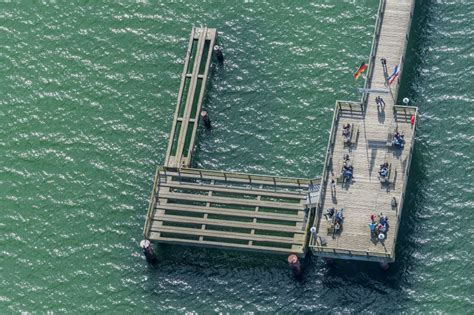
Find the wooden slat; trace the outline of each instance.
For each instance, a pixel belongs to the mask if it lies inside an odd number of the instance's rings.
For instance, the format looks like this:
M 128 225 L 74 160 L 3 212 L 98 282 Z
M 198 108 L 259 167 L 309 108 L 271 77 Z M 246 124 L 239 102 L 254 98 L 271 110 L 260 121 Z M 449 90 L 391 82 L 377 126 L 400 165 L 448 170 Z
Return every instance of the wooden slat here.
M 202 109 L 202 104 L 204 97 L 205 91 L 207 84 L 207 79 L 212 56 L 215 43 L 216 33 L 216 29 L 209 29 L 205 28 L 205 34 L 206 38 L 205 39 L 210 41 L 209 49 L 207 57 L 203 75 L 197 74 L 197 79 L 202 78 L 201 91 L 196 91 L 196 93 L 199 93 L 199 97 L 194 119 L 195 121 L 199 121 L 200 114 Z M 185 167 L 189 167 L 191 164 L 192 153 L 194 149 L 198 124 L 194 124 L 187 155 L 185 163 L 184 162 Z
M 175 160 L 175 164 L 170 166 L 178 167 L 187 166 L 181 163 L 184 153 L 184 146 L 186 141 L 187 131 L 189 127 L 189 120 L 191 117 L 191 110 L 194 99 L 194 96 L 196 92 L 197 76 L 201 62 L 203 50 L 205 42 L 205 30 L 201 29 L 199 33 L 199 37 L 197 45 L 197 49 L 194 66 L 192 72 L 192 76 L 190 80 L 188 95 L 187 95 L 185 107 L 183 115 L 183 122 L 181 125 L 181 129 L 180 134 L 178 140 L 176 153 Z
M 233 177 L 232 173 L 204 173 L 200 174 L 198 173 L 194 174 L 183 171 L 179 172 L 174 171 L 166 170 L 165 175 L 170 176 L 179 176 L 185 178 L 201 179 L 212 180 L 224 180 L 230 183 L 234 182 L 237 183 L 253 184 L 266 185 L 270 186 L 273 185 L 277 188 L 289 187 L 294 188 L 307 189 L 308 184 L 313 180 L 304 179 L 302 183 L 287 182 L 280 178 L 276 177 L 269 177 L 263 180 L 261 179 L 248 179 L 252 176 L 247 174 L 248 178 L 239 178 Z M 318 179 L 316 183 L 319 183 L 319 179 Z
M 165 237 L 161 237 L 158 233 L 151 233 L 150 239 L 165 243 L 185 245 L 203 246 L 207 247 L 226 248 L 230 248 L 234 249 L 255 251 L 262 252 L 273 253 L 288 254 L 293 253 L 297 254 L 302 255 L 303 253 L 302 247 L 292 246 L 292 249 L 288 249 L 279 247 L 261 246 L 240 244 L 224 243 L 209 241 L 185 240 Z
M 188 51 L 187 49 L 185 60 L 183 72 L 181 77 L 181 81 L 177 101 L 176 108 L 173 121 L 172 128 L 168 145 L 167 152 L 165 159 L 165 165 L 168 165 L 173 162 L 173 157 L 171 157 L 171 152 L 174 140 L 175 133 L 177 125 L 179 110 L 182 98 L 186 80 L 186 73 L 188 68 L 191 55 L 191 51 L 193 42 L 195 35 L 195 28 L 193 27 L 189 41 L 188 46 Z
M 161 185 L 165 187 L 184 189 L 207 191 L 219 192 L 232 193 L 246 195 L 261 196 L 277 198 L 294 199 L 306 199 L 306 194 L 302 193 L 280 192 L 276 192 L 267 190 L 259 189 L 252 189 L 236 187 L 222 186 L 213 185 L 199 184 L 182 183 L 174 181 L 169 181 L 165 183 Z
M 159 196 L 160 199 L 166 199 L 179 200 L 192 201 L 203 202 L 218 203 L 232 205 L 239 205 L 253 207 L 257 206 L 275 209 L 294 210 L 299 211 L 304 210 L 304 206 L 300 203 L 296 204 L 279 202 L 263 201 L 254 200 L 250 199 L 241 199 L 222 197 L 218 197 L 214 196 L 210 197 L 205 195 L 190 194 L 173 192 L 171 193 L 160 193 Z
M 259 212 L 240 210 L 229 209 L 223 208 L 188 205 L 168 204 L 163 205 L 156 205 L 156 209 L 167 210 L 171 210 L 187 212 L 215 214 L 219 215 L 228 216 L 242 217 L 249 218 L 265 219 L 279 221 L 287 221 L 296 223 L 302 221 L 304 215 L 304 211 L 301 211 L 292 215 L 273 213 Z M 159 216 L 157 219 L 155 216 L 154 220 L 159 220 Z
M 283 232 L 299 234 L 304 233 L 300 228 L 281 225 L 260 223 L 252 223 L 236 221 L 220 220 L 182 216 L 170 215 L 160 215 L 160 221 L 167 222 L 185 223 L 194 224 L 199 224 L 216 226 L 231 227 L 249 229 L 271 231 Z
M 292 238 L 281 237 L 264 235 L 259 235 L 255 234 L 253 235 L 241 233 L 232 232 L 224 231 L 204 230 L 188 228 L 176 227 L 160 226 L 158 227 L 152 226 L 151 229 L 152 232 L 189 235 L 220 238 L 226 239 L 251 240 L 255 241 L 276 243 L 287 244 L 300 244 L 302 240 L 302 235 L 297 234 Z

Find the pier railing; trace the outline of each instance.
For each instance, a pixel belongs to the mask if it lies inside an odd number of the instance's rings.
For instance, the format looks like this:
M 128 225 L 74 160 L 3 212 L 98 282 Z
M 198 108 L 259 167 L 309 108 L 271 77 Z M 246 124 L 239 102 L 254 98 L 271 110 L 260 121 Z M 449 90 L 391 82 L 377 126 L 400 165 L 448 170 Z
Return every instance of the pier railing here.
M 370 56 L 369 64 L 365 81 L 364 86 L 364 90 L 368 89 L 370 88 L 371 78 L 373 74 L 374 69 L 375 55 L 376 57 L 378 43 L 381 29 L 383 20 L 383 16 L 385 9 L 386 4 L 386 0 L 381 0 L 378 7 L 376 23 L 374 33 Z M 368 97 L 368 93 L 364 93 L 361 99 L 361 102 L 365 108 L 367 104 Z
M 320 179 L 319 177 L 312 179 L 304 179 L 289 177 L 285 177 L 267 176 L 255 174 L 209 170 L 192 168 L 183 168 L 179 169 L 169 168 L 163 168 L 162 171 L 165 176 L 169 172 L 175 172 L 179 174 L 183 173 L 190 177 L 203 178 L 211 178 L 215 180 L 227 181 L 230 177 L 235 181 L 245 184 L 264 184 L 268 185 L 268 179 L 272 178 L 274 185 L 283 186 L 288 185 L 293 187 L 297 186 L 307 190 L 309 184 L 314 184 L 319 183 Z
M 356 257 L 362 257 L 367 258 L 363 260 L 375 260 L 373 261 L 381 260 L 385 261 L 388 259 L 392 259 L 393 257 L 391 253 L 387 253 L 373 252 L 356 250 L 340 248 L 320 247 L 313 247 L 313 251 L 318 253 L 319 255 L 324 257 L 324 254 L 326 254 L 330 257 L 336 258 L 340 256 L 352 257 L 354 259 L 359 259 Z M 315 243 L 311 243 L 311 245 L 315 245 Z
M 393 107 L 394 115 L 397 118 L 399 112 L 403 112 L 403 116 L 405 120 L 410 121 L 412 116 L 414 116 L 414 123 L 411 130 L 412 130 L 411 139 L 410 152 L 409 152 L 405 170 L 404 171 L 404 178 L 403 185 L 401 191 L 400 199 L 398 201 L 396 209 L 397 217 L 398 217 L 394 241 L 396 243 L 398 232 L 400 219 L 403 207 L 403 203 L 405 198 L 406 192 L 406 188 L 408 181 L 408 177 L 410 169 L 411 161 L 413 154 L 415 140 L 416 128 L 416 124 L 418 120 L 418 108 L 413 106 L 396 105 Z M 392 252 L 392 256 L 395 257 L 395 246 Z
M 151 193 L 151 197 L 150 197 L 146 220 L 143 233 L 145 237 L 149 234 L 151 226 L 151 223 L 153 219 L 156 209 L 157 195 L 159 188 L 159 175 L 160 167 L 157 167 L 156 172 L 154 178 L 153 188 Z

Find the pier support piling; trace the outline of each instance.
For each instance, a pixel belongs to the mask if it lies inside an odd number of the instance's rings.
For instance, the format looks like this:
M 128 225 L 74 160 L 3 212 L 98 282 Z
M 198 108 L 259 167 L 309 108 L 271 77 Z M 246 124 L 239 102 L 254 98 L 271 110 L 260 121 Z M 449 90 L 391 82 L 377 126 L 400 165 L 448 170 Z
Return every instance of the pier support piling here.
M 142 248 L 143 252 L 148 263 L 153 264 L 154 264 L 157 262 L 157 258 L 154 252 L 151 242 L 148 240 L 142 240 L 140 243 L 140 247 Z
M 301 264 L 299 260 L 298 256 L 297 256 L 293 254 L 288 257 L 288 263 L 292 271 L 295 276 L 301 276 L 302 273 Z
M 222 47 L 218 46 L 220 45 L 215 45 L 214 47 L 214 51 L 216 55 L 217 59 L 219 63 L 223 63 L 224 61 L 224 56 L 222 51 Z
M 207 111 L 203 110 L 200 115 L 203 123 L 206 129 L 208 130 L 212 129 L 211 121 L 209 117 L 209 115 Z
M 381 269 L 384 271 L 387 271 L 389 268 L 389 264 L 385 262 L 380 262 L 379 264 Z

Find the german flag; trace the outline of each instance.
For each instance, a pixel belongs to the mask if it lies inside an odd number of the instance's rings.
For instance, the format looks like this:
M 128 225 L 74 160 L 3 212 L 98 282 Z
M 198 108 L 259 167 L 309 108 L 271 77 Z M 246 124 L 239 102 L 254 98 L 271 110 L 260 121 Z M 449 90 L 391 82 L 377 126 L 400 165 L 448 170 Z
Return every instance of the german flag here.
M 353 77 L 357 80 L 360 76 L 367 68 L 367 64 L 365 64 L 364 61 L 353 75 Z

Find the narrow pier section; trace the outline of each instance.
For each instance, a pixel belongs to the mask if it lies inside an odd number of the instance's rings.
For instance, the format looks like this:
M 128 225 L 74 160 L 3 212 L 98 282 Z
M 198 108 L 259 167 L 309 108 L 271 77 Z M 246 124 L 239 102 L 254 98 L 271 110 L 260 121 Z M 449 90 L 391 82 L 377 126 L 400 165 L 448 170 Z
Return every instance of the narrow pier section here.
M 216 29 L 206 28 L 193 28 L 192 30 L 184 65 L 174 118 L 167 151 L 165 163 L 166 166 L 175 168 L 191 166 L 192 155 L 196 139 L 196 133 L 199 122 L 200 113 L 202 109 L 202 104 L 205 92 L 208 74 L 217 33 Z
M 308 196 L 310 186 L 312 196 L 319 196 L 319 187 L 320 179 L 312 180 L 233 173 L 193 169 L 172 169 L 164 167 L 157 169 L 149 208 L 143 233 L 147 239 L 163 243 L 249 250 L 272 253 L 305 255 L 306 249 L 308 224 L 311 214 L 309 208 L 317 203 L 317 199 L 310 200 Z
M 390 89 L 389 93 L 380 94 L 374 93 L 364 95 L 360 103 L 354 102 L 337 101 L 333 121 L 323 173 L 318 214 L 314 223 L 317 237 L 311 236 L 309 247 L 315 255 L 332 258 L 373 261 L 388 263 L 395 261 L 395 250 L 398 231 L 413 150 L 417 115 L 417 107 L 396 105 L 401 75 L 414 6 L 414 0 L 381 0 L 365 87 L 378 91 Z M 380 215 L 388 217 L 388 229 L 381 237 L 376 230 L 372 235 L 369 227 L 372 215 L 378 225 Z M 336 212 L 342 210 L 343 222 L 339 225 L 335 224 L 334 216 L 328 215 L 333 207 Z M 387 79 L 397 64 L 400 69 L 400 75 L 390 85 Z M 404 136 L 404 147 L 397 146 L 392 142 L 397 133 Z M 379 176 L 380 165 L 387 163 L 388 174 L 384 177 Z M 352 176 L 344 176 L 344 167 L 352 167 Z M 386 59 L 388 71 L 384 72 L 381 61 L 382 57 Z M 384 99 L 382 105 L 377 106 L 375 99 L 380 96 Z M 331 185 L 333 179 L 336 185 Z

